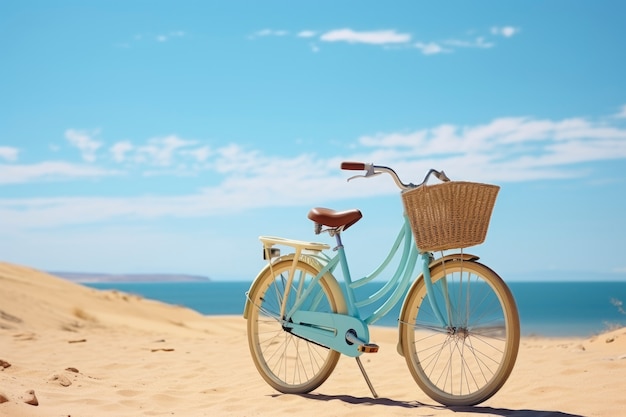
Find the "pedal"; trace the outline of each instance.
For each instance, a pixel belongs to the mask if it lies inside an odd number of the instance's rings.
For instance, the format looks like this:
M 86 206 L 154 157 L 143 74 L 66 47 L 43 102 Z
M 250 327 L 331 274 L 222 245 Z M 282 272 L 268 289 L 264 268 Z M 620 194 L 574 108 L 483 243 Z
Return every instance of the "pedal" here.
M 379 346 L 375 344 L 371 343 L 367 343 L 367 344 L 360 345 L 357 350 L 364 353 L 374 353 L 378 352 L 379 348 Z
M 359 338 L 358 337 L 355 331 L 351 329 L 346 333 L 345 337 L 348 344 L 353 345 L 353 344 L 357 345 L 357 351 L 365 353 L 374 353 L 378 351 L 379 347 L 377 344 L 371 343 L 367 343 Z

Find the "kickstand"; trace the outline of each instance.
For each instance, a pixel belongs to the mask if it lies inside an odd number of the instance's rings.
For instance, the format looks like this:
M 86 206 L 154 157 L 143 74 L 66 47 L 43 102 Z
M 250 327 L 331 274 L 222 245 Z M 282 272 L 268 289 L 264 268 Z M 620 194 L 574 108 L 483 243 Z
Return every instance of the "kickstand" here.
M 378 398 L 378 395 L 375 390 L 363 366 L 359 356 L 355 358 L 360 369 L 362 374 L 363 375 L 370 390 L 374 398 Z

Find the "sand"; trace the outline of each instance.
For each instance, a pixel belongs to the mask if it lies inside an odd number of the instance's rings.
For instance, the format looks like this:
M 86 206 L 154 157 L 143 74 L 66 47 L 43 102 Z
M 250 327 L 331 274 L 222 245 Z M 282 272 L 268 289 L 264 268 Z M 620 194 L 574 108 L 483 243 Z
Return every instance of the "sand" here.
M 249 355 L 244 318 L 237 316 L 204 316 L 194 311 L 114 291 L 100 291 L 84 287 L 30 268 L 0 262 L 0 416 L 92 417 L 97 416 L 359 416 L 369 415 L 382 416 L 626 416 L 626 329 L 622 328 L 590 338 L 523 338 L 515 369 L 504 387 L 491 399 L 475 407 L 446 408 L 433 401 L 420 390 L 411 377 L 404 361 L 396 352 L 397 330 L 375 326 L 371 331 L 373 340 L 380 345 L 380 352 L 363 356 L 363 362 L 380 397 L 374 400 L 353 358 L 342 357 L 334 373 L 320 388 L 307 395 L 286 395 L 273 390 L 259 376 Z

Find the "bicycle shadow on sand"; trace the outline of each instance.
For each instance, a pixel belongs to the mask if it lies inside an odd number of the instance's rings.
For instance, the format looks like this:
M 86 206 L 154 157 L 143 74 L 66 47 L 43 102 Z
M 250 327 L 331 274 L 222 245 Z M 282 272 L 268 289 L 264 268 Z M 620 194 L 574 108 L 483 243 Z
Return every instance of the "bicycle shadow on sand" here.
M 331 395 L 310 393 L 308 394 L 293 394 L 308 399 L 322 401 L 340 401 L 350 404 L 370 406 L 376 405 L 388 407 L 410 408 L 428 408 L 442 411 L 446 410 L 458 413 L 463 413 L 480 415 L 485 414 L 506 417 L 586 417 L 582 415 L 550 410 L 513 409 L 489 407 L 490 406 L 465 406 L 447 407 L 439 405 L 425 404 L 418 401 L 399 401 L 387 398 L 356 397 L 348 395 Z M 278 394 L 274 397 L 290 394 Z

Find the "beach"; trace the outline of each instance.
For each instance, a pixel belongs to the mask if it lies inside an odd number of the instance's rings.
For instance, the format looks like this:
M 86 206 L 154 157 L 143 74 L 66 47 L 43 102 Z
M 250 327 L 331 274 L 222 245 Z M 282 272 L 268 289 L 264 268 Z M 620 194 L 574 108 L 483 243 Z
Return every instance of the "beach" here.
M 326 382 L 308 395 L 288 395 L 277 392 L 263 381 L 252 362 L 248 348 L 245 321 L 242 316 L 206 316 L 187 308 L 167 304 L 112 290 L 103 291 L 85 287 L 28 267 L 0 262 L 0 416 L 20 417 L 103 416 L 364 416 L 612 416 L 626 415 L 626 327 L 587 338 L 523 337 L 516 365 L 504 387 L 490 399 L 474 407 L 446 408 L 427 397 L 412 379 L 403 358 L 396 353 L 397 329 L 373 327 L 371 340 L 380 346 L 379 353 L 363 355 L 362 361 L 380 398 L 373 398 L 353 358 L 342 357 L 335 371 Z

